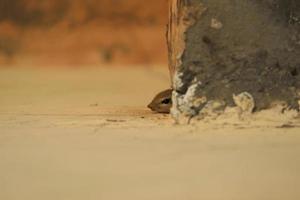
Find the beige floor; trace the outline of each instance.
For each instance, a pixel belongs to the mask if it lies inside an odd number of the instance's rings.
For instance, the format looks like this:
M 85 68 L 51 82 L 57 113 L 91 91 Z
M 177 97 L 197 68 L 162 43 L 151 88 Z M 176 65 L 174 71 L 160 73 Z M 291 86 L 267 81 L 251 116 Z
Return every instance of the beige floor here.
M 173 125 L 173 121 L 167 116 L 151 113 L 145 107 L 155 93 L 168 87 L 167 72 L 152 68 L 114 69 L 109 70 L 91 68 L 71 70 L 0 69 L 0 200 L 153 200 L 296 200 L 300 199 L 300 128 L 281 128 L 270 126 L 252 126 L 242 127 L 213 125 L 202 127 Z

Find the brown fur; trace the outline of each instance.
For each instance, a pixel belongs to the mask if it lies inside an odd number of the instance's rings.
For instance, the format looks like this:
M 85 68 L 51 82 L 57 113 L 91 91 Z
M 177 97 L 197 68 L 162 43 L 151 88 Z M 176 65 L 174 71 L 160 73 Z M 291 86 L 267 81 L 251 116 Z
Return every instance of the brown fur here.
M 172 106 L 172 89 L 167 89 L 157 94 L 152 101 L 148 106 L 152 111 L 160 113 L 170 113 L 170 110 Z

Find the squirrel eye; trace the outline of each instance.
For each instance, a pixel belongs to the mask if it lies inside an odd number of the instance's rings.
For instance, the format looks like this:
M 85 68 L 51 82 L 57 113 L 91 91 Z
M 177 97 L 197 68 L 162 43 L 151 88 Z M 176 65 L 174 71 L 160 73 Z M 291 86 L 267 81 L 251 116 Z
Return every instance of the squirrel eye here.
M 169 98 L 167 98 L 163 100 L 160 102 L 163 104 L 170 104 L 171 103 L 171 99 Z

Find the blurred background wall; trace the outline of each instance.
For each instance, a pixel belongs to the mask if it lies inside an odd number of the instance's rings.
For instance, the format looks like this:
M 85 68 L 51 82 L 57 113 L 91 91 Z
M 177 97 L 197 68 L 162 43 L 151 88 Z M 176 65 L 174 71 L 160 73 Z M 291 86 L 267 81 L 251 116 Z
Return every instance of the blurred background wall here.
M 167 64 L 167 51 L 165 37 L 168 10 L 167 5 L 167 0 L 153 0 L 149 1 L 133 0 L 0 0 L 0 67 L 17 66 L 38 66 L 45 67 L 66 66 L 70 67 L 87 66 L 118 65 L 163 64 Z

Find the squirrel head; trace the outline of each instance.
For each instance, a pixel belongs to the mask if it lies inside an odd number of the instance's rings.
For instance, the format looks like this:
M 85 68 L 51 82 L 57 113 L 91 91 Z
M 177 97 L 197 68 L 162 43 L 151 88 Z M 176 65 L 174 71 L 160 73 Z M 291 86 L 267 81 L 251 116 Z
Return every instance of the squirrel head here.
M 163 91 L 156 95 L 149 105 L 148 106 L 152 111 L 160 113 L 170 113 L 170 110 L 172 106 L 172 89 L 168 89 L 168 90 Z

